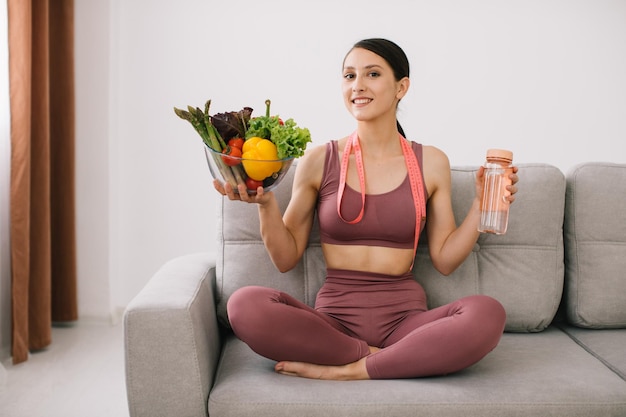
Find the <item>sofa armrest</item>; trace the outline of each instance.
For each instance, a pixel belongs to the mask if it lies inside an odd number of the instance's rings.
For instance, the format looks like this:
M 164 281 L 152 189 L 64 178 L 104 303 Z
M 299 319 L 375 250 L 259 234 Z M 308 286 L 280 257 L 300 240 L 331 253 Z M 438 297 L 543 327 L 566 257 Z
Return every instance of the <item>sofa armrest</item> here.
M 176 258 L 163 265 L 128 306 L 124 315 L 126 380 L 129 409 L 131 417 L 146 416 L 199 416 L 206 417 L 208 393 L 212 385 L 221 347 L 220 333 L 216 315 L 214 295 L 215 273 L 215 261 L 210 254 L 193 254 Z

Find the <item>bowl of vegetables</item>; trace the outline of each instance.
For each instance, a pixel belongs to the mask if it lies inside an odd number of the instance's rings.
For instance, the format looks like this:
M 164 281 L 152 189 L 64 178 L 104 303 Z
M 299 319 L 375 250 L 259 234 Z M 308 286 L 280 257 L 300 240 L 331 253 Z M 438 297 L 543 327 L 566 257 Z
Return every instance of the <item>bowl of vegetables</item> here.
M 256 194 L 260 185 L 267 192 L 278 186 L 296 158 L 292 157 L 277 159 L 275 147 L 269 140 L 258 137 L 253 137 L 246 140 L 237 138 L 228 142 L 242 146 L 227 145 L 227 151 L 218 152 L 207 146 L 203 147 L 212 177 L 226 183 L 230 183 L 234 191 L 238 193 L 238 184 L 245 184 L 248 194 Z
M 190 122 L 203 141 L 205 153 L 211 175 L 224 183 L 229 182 L 237 193 L 239 184 L 245 184 L 248 195 L 256 194 L 259 186 L 263 187 L 264 191 L 270 191 L 279 185 L 295 159 L 303 155 L 307 145 L 311 140 L 309 129 L 298 127 L 293 119 L 282 120 L 278 115 L 270 115 L 270 100 L 266 100 L 265 116 L 252 117 L 253 108 L 245 107 L 241 111 L 209 114 L 211 99 L 205 103 L 204 109 L 188 106 L 186 110 L 174 108 L 175 113 L 181 118 Z

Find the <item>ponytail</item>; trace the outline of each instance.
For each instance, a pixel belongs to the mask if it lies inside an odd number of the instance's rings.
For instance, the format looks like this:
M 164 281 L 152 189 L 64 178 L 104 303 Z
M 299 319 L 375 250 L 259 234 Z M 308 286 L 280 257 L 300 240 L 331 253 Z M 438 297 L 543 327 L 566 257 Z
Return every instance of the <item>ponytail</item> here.
M 395 122 L 397 123 L 397 129 L 400 134 L 404 137 L 406 138 L 406 136 L 402 127 L 399 122 L 400 121 Z

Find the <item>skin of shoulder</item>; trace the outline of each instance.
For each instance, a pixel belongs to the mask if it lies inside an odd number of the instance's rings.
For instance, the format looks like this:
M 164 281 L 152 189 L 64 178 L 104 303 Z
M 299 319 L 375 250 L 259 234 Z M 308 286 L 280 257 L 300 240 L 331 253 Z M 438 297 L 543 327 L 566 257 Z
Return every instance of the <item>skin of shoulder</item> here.
M 428 145 L 423 145 L 423 172 L 428 192 L 429 198 L 435 195 L 438 189 L 447 185 L 449 185 L 450 177 L 450 164 L 447 155 L 437 147 Z

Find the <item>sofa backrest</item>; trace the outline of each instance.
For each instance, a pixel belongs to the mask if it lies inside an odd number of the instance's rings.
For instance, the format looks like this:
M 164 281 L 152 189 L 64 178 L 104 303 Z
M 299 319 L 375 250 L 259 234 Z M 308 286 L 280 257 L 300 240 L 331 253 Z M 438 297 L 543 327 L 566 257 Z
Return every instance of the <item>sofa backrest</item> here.
M 584 163 L 573 167 L 567 174 L 566 213 L 564 228 L 566 255 L 566 301 L 568 321 L 580 327 L 591 328 L 626 328 L 626 164 L 594 163 Z
M 507 311 L 506 331 L 535 332 L 545 329 L 555 316 L 561 299 L 564 278 L 563 223 L 565 192 L 565 177 L 557 168 L 544 164 L 518 165 L 520 179 L 516 201 L 511 207 L 508 232 L 504 235 L 481 235 L 472 252 L 465 262 L 451 275 L 443 276 L 434 269 L 428 255 L 427 239 L 424 233 L 420 240 L 413 274 L 426 290 L 431 308 L 450 302 L 465 295 L 486 294 L 498 299 Z M 216 290 L 219 316 L 222 323 L 227 325 L 226 304 L 228 298 L 237 288 L 247 285 L 262 285 L 280 289 L 312 306 L 325 277 L 325 266 L 316 223 L 311 234 L 308 247 L 301 261 L 293 270 L 283 273 L 277 271 L 270 260 L 260 237 L 257 208 L 253 205 L 223 199 L 221 204 L 218 242 Z M 457 224 L 462 221 L 473 200 L 475 167 L 453 167 L 452 172 L 452 202 Z M 298 165 L 294 165 L 281 184 L 274 191 L 283 211 L 289 200 L 294 171 Z

